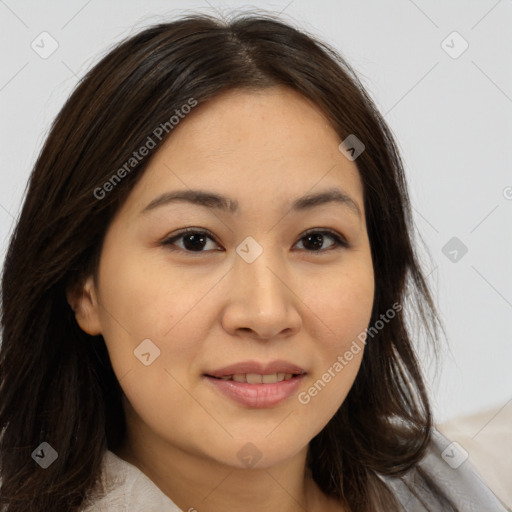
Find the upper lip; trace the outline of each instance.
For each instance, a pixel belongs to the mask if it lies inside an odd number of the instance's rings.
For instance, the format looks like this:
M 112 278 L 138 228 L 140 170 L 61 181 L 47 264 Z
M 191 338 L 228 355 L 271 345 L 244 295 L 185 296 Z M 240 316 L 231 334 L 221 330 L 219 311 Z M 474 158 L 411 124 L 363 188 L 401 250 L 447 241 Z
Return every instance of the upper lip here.
M 228 376 L 238 374 L 259 374 L 261 375 L 279 373 L 298 374 L 303 374 L 307 372 L 304 369 L 294 364 L 284 360 L 277 360 L 267 363 L 263 363 L 256 361 L 246 361 L 232 364 L 223 368 L 206 372 L 205 375 L 216 377 Z

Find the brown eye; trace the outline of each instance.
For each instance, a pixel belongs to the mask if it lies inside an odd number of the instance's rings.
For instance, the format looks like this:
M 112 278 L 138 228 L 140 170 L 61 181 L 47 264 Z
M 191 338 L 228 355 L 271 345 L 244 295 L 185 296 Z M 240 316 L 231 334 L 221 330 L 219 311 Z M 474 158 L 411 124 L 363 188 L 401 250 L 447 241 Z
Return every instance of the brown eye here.
M 162 242 L 162 245 L 169 247 L 172 250 L 181 250 L 187 252 L 208 252 L 212 249 L 205 251 L 204 249 L 208 244 L 208 240 L 212 241 L 216 244 L 215 240 L 207 230 L 187 229 Z M 172 247 L 180 240 L 182 240 L 182 246 Z
M 314 252 L 323 253 L 341 247 L 346 248 L 350 247 L 346 240 L 334 232 L 328 231 L 320 231 L 310 231 L 299 240 L 304 241 L 303 245 L 308 252 Z M 326 248 L 321 248 L 324 244 L 325 238 L 329 238 L 334 241 L 333 243 Z

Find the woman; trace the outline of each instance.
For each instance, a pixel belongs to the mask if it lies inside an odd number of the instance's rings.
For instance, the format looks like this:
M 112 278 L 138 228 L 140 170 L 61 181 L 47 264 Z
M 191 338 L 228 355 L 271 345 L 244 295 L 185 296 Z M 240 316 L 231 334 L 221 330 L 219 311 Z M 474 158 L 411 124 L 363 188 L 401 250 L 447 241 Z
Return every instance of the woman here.
M 484 484 L 462 452 L 434 429 L 430 406 L 406 322 L 406 313 L 416 311 L 434 345 L 439 321 L 412 245 L 411 213 L 402 165 L 392 135 L 353 71 L 334 50 L 271 16 L 241 16 L 229 22 L 198 15 L 149 28 L 118 45 L 87 74 L 58 115 L 32 174 L 23 209 L 7 253 L 2 282 L 2 328 L 0 408 L 2 468 L 1 503 L 4 511 L 95 510 L 219 510 L 342 511 L 505 510 Z

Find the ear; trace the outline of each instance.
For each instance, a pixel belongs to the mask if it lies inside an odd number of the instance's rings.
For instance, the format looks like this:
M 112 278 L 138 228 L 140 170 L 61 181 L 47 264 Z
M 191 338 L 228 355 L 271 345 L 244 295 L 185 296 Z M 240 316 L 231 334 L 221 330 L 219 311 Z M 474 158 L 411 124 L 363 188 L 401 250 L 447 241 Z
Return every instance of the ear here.
M 99 306 L 92 274 L 81 284 L 68 287 L 66 291 L 67 300 L 70 306 L 74 310 L 76 320 L 81 329 L 88 334 L 93 335 L 97 335 L 101 334 L 101 325 L 99 317 Z

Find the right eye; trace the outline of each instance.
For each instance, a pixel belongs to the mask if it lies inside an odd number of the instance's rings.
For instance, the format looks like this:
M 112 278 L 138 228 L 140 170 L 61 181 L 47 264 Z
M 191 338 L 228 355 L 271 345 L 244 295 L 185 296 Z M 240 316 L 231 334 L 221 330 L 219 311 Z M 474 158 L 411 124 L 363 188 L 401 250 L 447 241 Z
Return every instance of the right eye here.
M 208 244 L 208 239 L 212 241 L 217 245 L 213 236 L 207 229 L 188 228 L 183 230 L 164 240 L 161 244 L 173 251 L 192 252 L 198 253 L 203 252 L 211 252 L 212 249 L 208 250 L 203 250 Z M 182 239 L 182 246 L 177 246 L 176 241 Z

